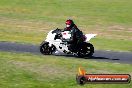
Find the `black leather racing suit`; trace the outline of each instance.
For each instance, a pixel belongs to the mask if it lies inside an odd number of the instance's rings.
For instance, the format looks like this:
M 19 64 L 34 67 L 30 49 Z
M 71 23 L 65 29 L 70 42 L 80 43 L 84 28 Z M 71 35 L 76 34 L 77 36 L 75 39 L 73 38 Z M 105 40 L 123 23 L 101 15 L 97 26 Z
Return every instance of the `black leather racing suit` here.
M 83 41 L 83 35 L 82 31 L 79 30 L 76 26 L 77 25 L 73 25 L 73 26 L 69 28 L 65 28 L 64 31 L 70 31 L 71 35 L 71 39 L 69 40 L 67 40 L 67 41 L 69 45 L 68 47 L 70 51 L 74 52 L 78 50 L 76 49 L 79 49 L 79 47 Z M 64 39 L 64 41 L 65 41 L 65 40 Z

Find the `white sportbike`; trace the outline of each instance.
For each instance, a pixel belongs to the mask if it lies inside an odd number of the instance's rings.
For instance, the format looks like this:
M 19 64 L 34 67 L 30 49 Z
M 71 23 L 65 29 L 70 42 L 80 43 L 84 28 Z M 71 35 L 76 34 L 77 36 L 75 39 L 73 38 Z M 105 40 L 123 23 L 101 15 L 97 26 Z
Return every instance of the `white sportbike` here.
M 69 31 L 61 31 L 61 30 L 57 28 L 58 29 L 52 30 L 48 33 L 48 34 L 46 38 L 47 39 L 43 41 L 40 45 L 40 52 L 45 55 L 50 55 L 56 53 L 54 52 L 58 52 L 62 53 L 75 55 L 79 57 L 88 57 L 93 55 L 94 51 L 94 46 L 90 43 L 89 42 L 90 39 L 95 37 L 97 34 L 85 34 L 84 37 L 84 41 L 80 44 L 78 48 L 75 49 L 74 47 L 74 51 L 69 49 L 69 47 L 67 46 L 69 46 L 68 42 L 62 40 L 67 40 L 71 38 L 71 35 Z

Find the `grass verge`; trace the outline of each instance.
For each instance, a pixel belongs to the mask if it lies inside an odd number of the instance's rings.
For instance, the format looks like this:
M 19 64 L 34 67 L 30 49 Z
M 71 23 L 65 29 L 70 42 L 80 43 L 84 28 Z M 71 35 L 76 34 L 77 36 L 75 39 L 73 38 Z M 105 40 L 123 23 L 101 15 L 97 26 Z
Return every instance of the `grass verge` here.
M 68 88 L 107 88 L 130 88 L 132 87 L 132 83 L 128 84 L 89 84 L 82 86 L 76 84 L 75 77 L 78 71 L 78 67 L 81 66 L 85 68 L 88 73 L 127 73 L 132 75 L 132 68 L 131 70 L 132 65 L 130 64 L 111 63 L 107 62 L 100 62 L 83 59 L 79 59 L 71 57 L 72 58 L 69 58 L 61 56 L 50 56 L 34 55 L 26 53 L 22 54 L 18 53 L 13 53 L 1 52 L 0 55 L 0 87 L 3 88 L 63 88 L 61 87 Z

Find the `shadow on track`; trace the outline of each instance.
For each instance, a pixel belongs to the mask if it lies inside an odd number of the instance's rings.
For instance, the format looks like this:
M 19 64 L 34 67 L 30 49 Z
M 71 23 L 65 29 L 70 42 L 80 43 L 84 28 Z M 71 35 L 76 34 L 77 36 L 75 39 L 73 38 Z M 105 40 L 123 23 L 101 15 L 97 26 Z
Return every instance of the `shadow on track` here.
M 106 60 L 119 60 L 121 59 L 113 58 L 115 59 L 104 57 L 100 57 L 96 56 L 86 57 L 83 58 L 72 55 L 64 55 L 61 54 L 57 55 L 53 55 L 56 56 L 61 56 L 68 57 L 72 57 L 82 59 L 96 59 L 100 60 L 98 59 L 103 60 L 103 59 Z

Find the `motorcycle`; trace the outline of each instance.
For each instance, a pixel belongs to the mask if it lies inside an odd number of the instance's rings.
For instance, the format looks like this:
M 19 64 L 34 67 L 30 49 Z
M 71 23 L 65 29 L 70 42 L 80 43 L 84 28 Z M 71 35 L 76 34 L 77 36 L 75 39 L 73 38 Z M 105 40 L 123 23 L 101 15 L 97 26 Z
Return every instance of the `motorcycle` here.
M 80 44 L 79 43 L 79 47 L 78 48 L 74 48 L 74 50 L 70 49 L 69 50 L 69 45 L 70 45 L 67 41 L 63 41 L 66 40 L 70 39 L 71 35 L 69 31 L 61 31 L 63 30 L 56 28 L 58 29 L 52 30 L 48 33 L 48 34 L 46 38 L 47 39 L 43 41 L 40 45 L 40 52 L 45 55 L 50 55 L 55 53 L 56 52 L 64 53 L 66 54 L 70 54 L 80 57 L 89 57 L 93 55 L 94 51 L 94 46 L 90 43 L 89 42 L 90 39 L 95 37 L 97 34 L 85 34 L 83 39 L 85 40 Z

